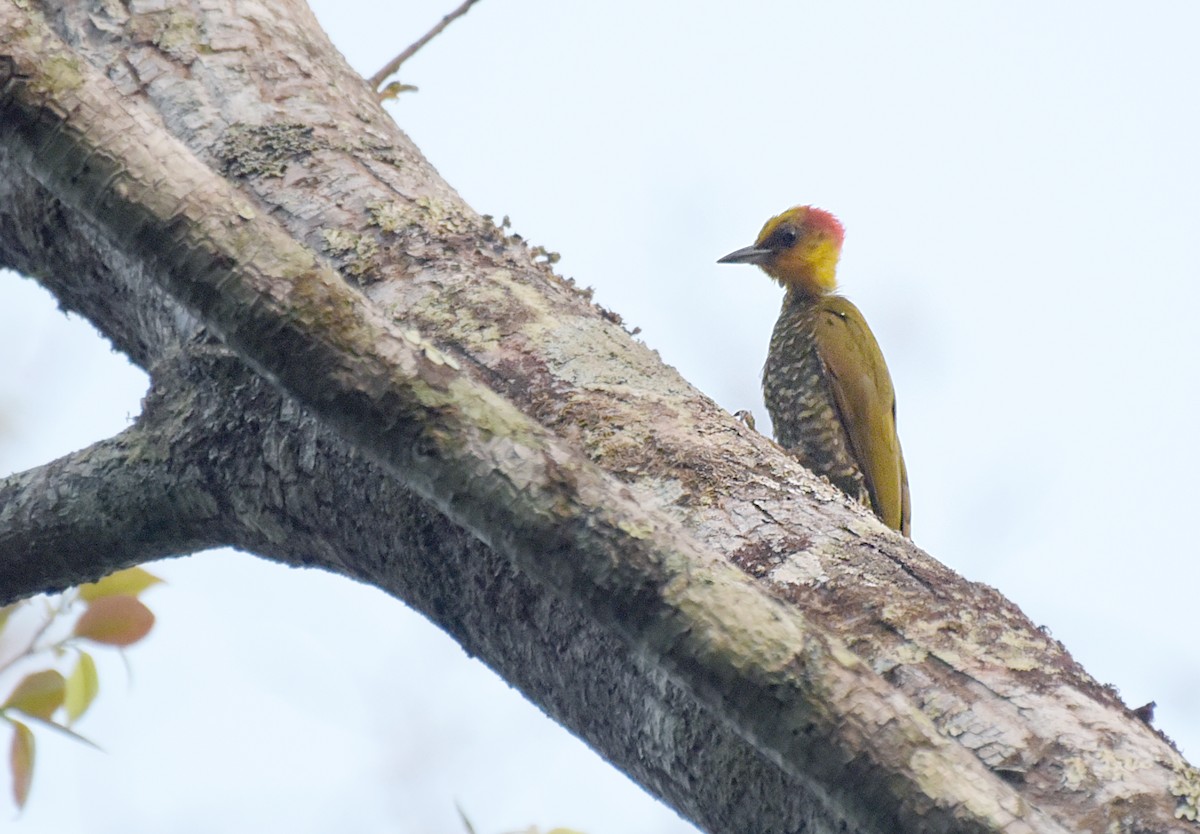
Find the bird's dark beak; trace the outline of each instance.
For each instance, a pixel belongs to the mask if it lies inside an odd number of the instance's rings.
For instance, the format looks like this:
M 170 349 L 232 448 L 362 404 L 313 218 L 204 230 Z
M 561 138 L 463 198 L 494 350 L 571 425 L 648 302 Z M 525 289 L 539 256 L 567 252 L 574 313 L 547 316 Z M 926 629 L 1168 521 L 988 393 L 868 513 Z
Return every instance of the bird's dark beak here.
M 753 246 L 749 246 L 730 253 L 719 259 L 717 263 L 740 263 L 761 264 L 775 254 L 773 250 Z

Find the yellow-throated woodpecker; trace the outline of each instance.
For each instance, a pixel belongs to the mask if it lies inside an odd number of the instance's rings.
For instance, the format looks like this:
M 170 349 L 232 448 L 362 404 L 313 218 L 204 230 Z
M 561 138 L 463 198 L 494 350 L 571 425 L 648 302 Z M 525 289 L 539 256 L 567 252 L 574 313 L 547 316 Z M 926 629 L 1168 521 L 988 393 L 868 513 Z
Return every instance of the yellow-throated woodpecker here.
M 881 350 L 860 312 L 851 302 L 836 294 L 836 269 L 844 237 L 843 227 L 830 213 L 811 206 L 797 206 L 767 221 L 753 245 L 725 255 L 719 263 L 755 263 L 786 289 L 781 312 L 773 331 L 763 375 L 764 398 L 778 442 L 807 466 L 868 507 L 887 525 L 910 536 L 910 503 L 906 469 L 897 432 L 894 389 Z

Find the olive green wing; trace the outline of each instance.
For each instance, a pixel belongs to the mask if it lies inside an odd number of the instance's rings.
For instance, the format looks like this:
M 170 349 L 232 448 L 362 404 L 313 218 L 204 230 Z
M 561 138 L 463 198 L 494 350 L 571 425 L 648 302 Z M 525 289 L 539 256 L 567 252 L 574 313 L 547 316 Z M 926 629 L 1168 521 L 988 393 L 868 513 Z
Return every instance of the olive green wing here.
M 818 353 L 827 371 L 827 378 L 855 457 L 863 474 L 876 514 L 889 526 L 908 536 L 910 531 L 910 508 L 906 469 L 896 428 L 894 391 L 882 352 L 859 310 L 849 301 L 838 296 L 826 296 L 821 299 L 821 308 L 816 331 Z

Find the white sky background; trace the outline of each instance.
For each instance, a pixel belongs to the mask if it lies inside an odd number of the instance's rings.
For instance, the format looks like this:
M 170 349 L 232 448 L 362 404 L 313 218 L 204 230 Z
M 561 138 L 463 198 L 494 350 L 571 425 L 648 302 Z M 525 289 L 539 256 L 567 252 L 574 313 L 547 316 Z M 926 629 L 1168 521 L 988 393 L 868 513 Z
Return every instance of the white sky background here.
M 1200 4 L 984 3 L 552 2 L 548 0 L 484 0 L 407 64 L 402 80 L 422 88 L 388 107 L 442 174 L 479 212 L 512 217 L 515 232 L 564 255 L 558 268 L 595 292 L 689 379 L 731 411 L 749 406 L 766 423 L 757 381 L 781 291 L 753 267 L 717 266 L 717 257 L 751 242 L 766 217 L 799 202 L 831 209 L 848 227 L 841 286 L 870 320 L 892 367 L 912 488 L 915 542 L 968 578 L 997 586 L 1131 704 L 1158 701 L 1158 725 L 1200 760 L 1200 647 L 1195 620 L 1200 568 L 1192 543 L 1200 462 L 1196 430 L 1200 292 L 1200 127 L 1194 86 L 1200 77 Z M 105 755 L 40 732 L 38 772 L 22 832 L 459 832 L 456 798 L 482 834 L 564 824 L 594 834 L 665 834 L 689 830 L 396 600 L 333 576 L 282 569 L 241 554 L 213 553 L 152 567 L 171 582 L 146 597 L 160 618 L 152 638 L 131 652 L 132 682 L 114 658 L 101 665 L 103 695 L 79 728 L 107 750 Z M 0 474 L 36 465 L 122 429 L 136 413 L 145 382 L 78 320 L 67 320 L 34 283 L 0 275 Z M 368 75 L 449 11 L 458 0 L 396 4 L 319 0 L 314 10 L 354 67 Z M 0 794 L 0 820 L 14 816 Z

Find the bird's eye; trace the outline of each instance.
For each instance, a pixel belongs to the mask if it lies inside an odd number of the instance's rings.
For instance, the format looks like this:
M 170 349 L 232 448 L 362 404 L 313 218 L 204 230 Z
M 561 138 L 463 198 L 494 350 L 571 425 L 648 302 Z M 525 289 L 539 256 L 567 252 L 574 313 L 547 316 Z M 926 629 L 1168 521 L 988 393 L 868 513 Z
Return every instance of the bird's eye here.
M 796 244 L 799 239 L 799 232 L 793 227 L 787 226 L 777 230 L 772 236 L 771 243 L 773 249 L 785 249 L 790 248 Z

